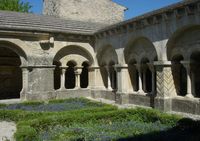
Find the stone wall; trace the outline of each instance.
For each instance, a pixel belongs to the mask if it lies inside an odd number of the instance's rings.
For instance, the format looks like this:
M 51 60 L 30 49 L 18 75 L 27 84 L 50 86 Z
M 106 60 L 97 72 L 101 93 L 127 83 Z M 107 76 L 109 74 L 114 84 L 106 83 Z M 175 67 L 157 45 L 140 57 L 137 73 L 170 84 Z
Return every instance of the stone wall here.
M 123 21 L 124 15 L 124 11 L 126 8 L 113 2 L 110 0 L 55 0 L 57 1 L 51 0 L 44 0 L 44 9 L 43 13 L 46 15 L 51 15 L 66 19 L 81 21 L 91 22 L 95 22 L 105 24 L 113 24 L 118 22 Z

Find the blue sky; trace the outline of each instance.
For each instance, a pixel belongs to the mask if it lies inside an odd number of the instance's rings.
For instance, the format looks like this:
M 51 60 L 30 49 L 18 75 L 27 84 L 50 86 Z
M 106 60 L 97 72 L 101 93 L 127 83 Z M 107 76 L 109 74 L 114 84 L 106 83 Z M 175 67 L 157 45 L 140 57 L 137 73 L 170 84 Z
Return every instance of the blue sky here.
M 180 0 L 113 0 L 113 1 L 125 6 L 125 7 L 129 8 L 128 9 L 125 14 L 125 19 L 129 19 L 136 16 L 143 14 L 150 11 L 155 10 L 168 5 L 178 2 L 182 1 Z M 33 7 L 32 11 L 35 13 L 40 14 L 42 13 L 42 0 L 22 0 L 25 1 L 29 1 Z

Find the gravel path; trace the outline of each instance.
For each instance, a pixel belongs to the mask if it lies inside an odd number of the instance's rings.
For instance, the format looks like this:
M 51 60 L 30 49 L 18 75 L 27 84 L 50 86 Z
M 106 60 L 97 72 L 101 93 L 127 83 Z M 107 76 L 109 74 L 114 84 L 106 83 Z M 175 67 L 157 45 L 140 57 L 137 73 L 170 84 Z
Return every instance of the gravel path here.
M 12 122 L 8 122 L 2 121 L 4 122 L 0 122 L 0 141 L 15 141 L 13 135 L 14 137 L 14 134 L 16 130 L 16 124 Z

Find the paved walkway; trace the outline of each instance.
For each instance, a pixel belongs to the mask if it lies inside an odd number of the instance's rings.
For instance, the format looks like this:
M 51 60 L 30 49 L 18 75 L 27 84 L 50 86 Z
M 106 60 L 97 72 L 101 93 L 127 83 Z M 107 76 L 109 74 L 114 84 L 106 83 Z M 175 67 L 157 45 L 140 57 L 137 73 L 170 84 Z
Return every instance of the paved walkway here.
M 23 102 L 19 99 L 9 99 L 7 100 L 0 100 L 0 104 L 13 104 L 19 103 Z
M 16 124 L 12 122 L 8 122 L 2 121 L 4 122 L 0 122 L 0 141 L 15 141 L 14 138 L 14 134 L 16 131 Z

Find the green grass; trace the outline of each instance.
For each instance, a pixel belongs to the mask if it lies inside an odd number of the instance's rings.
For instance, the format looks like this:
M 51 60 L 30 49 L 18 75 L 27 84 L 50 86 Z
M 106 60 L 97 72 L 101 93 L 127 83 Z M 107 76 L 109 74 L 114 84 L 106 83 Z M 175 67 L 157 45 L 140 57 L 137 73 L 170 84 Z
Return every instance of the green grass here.
M 34 141 L 51 140 L 55 141 L 74 140 L 116 140 L 123 137 L 124 138 L 131 136 L 141 135 L 153 132 L 163 131 L 176 126 L 181 117 L 173 115 L 166 114 L 155 110 L 138 108 L 136 109 L 118 109 L 113 106 L 91 101 L 82 98 L 76 99 L 58 100 L 50 101 L 47 103 L 35 102 L 31 102 L 14 105 L 6 105 L 0 106 L 0 120 L 13 121 L 17 122 L 17 132 L 15 133 L 15 137 L 17 141 Z M 29 109 L 24 109 L 24 106 L 29 106 Z M 36 108 L 46 107 L 41 110 Z

